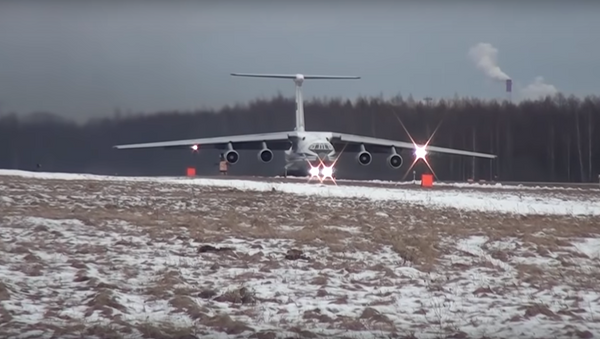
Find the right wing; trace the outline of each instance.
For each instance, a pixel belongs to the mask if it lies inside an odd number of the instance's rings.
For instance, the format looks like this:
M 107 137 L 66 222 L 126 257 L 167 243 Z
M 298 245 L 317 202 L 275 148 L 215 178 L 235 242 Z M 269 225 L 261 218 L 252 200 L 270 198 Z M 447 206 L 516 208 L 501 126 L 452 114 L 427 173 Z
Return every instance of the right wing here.
M 391 146 L 400 149 L 407 149 L 416 150 L 415 144 L 408 142 L 383 139 L 357 135 L 341 133 L 332 133 L 331 141 L 337 149 L 345 148 L 350 152 L 357 152 L 360 145 L 364 145 L 366 150 L 373 153 L 385 153 L 389 152 Z M 424 149 L 428 152 L 441 153 L 477 157 L 493 159 L 498 157 L 496 155 L 441 147 L 427 145 Z
M 276 132 L 257 134 L 226 136 L 206 138 L 179 140 L 157 142 L 119 145 L 112 146 L 117 149 L 143 149 L 152 148 L 175 149 L 190 148 L 195 145 L 200 149 L 225 149 L 230 142 L 235 150 L 261 150 L 264 142 L 270 150 L 285 150 L 290 148 L 292 138 L 296 137 L 296 131 L 289 132 Z

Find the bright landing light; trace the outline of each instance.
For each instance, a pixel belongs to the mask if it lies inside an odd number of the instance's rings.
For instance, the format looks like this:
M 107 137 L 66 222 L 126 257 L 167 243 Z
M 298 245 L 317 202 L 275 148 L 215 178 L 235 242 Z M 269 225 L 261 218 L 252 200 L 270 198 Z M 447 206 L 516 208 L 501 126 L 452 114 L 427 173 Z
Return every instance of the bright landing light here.
M 311 167 L 309 171 L 309 172 L 312 178 L 313 177 L 318 177 L 319 173 L 319 168 L 317 167 Z
M 326 178 L 331 177 L 332 177 L 333 173 L 333 171 L 332 167 L 326 167 L 324 166 L 321 172 L 322 176 Z
M 424 146 L 422 147 L 416 146 L 414 154 L 415 152 L 416 159 L 425 159 L 426 154 L 427 156 L 427 151 L 426 151 Z
M 321 161 L 319 165 L 315 166 L 309 163 L 310 168 L 309 171 L 310 176 L 309 181 L 313 178 L 317 178 L 321 184 L 327 179 L 331 179 L 334 183 L 335 185 L 335 180 L 333 177 L 334 168 L 334 164 L 327 166 Z

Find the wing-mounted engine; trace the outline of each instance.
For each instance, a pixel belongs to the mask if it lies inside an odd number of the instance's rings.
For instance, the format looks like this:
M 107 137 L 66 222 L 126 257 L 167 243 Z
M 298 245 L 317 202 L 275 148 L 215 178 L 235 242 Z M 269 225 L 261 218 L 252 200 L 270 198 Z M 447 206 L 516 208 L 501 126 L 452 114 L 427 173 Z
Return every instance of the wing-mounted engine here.
M 391 154 L 388 156 L 386 161 L 389 167 L 393 169 L 397 169 L 401 167 L 403 163 L 403 159 L 400 154 L 397 153 L 395 147 L 391 147 Z
M 228 149 L 225 153 L 224 156 L 226 161 L 230 164 L 236 164 L 239 160 L 239 153 L 233 149 L 233 147 L 231 143 L 229 143 L 227 147 L 228 147 Z
M 370 164 L 372 160 L 372 155 L 365 149 L 364 145 L 361 145 L 360 147 L 360 151 L 357 153 L 356 158 L 360 165 L 366 166 Z
M 259 151 L 257 155 L 258 159 L 264 163 L 268 163 L 272 161 L 274 156 L 272 151 L 269 149 L 268 148 L 265 142 L 263 142 L 262 146 L 263 148 Z
M 230 150 L 225 153 L 225 157 L 226 161 L 230 164 L 234 164 L 238 162 L 239 160 L 239 154 L 237 151 L 233 150 Z

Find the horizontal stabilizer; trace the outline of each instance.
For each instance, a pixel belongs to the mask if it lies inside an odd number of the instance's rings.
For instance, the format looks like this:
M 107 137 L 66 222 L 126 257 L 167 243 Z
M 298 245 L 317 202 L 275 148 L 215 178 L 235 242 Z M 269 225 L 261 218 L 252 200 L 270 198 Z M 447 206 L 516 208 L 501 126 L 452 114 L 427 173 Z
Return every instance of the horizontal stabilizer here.
M 360 76 L 348 76 L 326 75 L 314 75 L 292 74 L 272 74 L 250 73 L 231 73 L 232 76 L 249 77 L 273 78 L 286 79 L 306 79 L 304 80 L 311 79 L 360 79 Z

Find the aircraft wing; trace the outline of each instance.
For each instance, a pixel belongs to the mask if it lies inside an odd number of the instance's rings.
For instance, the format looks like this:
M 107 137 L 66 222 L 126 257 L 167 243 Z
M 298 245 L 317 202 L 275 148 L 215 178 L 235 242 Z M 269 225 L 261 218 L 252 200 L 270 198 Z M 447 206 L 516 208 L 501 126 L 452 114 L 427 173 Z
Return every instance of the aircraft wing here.
M 112 147 L 119 149 L 146 149 L 151 148 L 174 149 L 181 149 L 190 148 L 195 145 L 200 149 L 225 149 L 230 142 L 235 150 L 260 150 L 263 146 L 263 142 L 272 150 L 287 150 L 291 145 L 290 139 L 296 136 L 295 130 L 289 132 L 277 132 L 257 134 L 252 134 L 193 139 L 167 141 L 133 144 L 117 145 Z
M 402 149 L 408 149 L 415 150 L 416 148 L 414 144 L 410 142 L 397 141 L 349 134 L 337 133 L 332 133 L 331 141 L 335 148 L 339 151 L 345 148 L 345 151 L 353 152 L 357 152 L 361 144 L 364 145 L 366 150 L 372 153 L 388 153 L 392 146 L 397 148 L 398 152 Z M 428 146 L 424 149 L 428 152 L 441 153 L 486 158 L 492 159 L 498 157 L 495 155 L 468 151 L 455 149 L 432 146 Z

